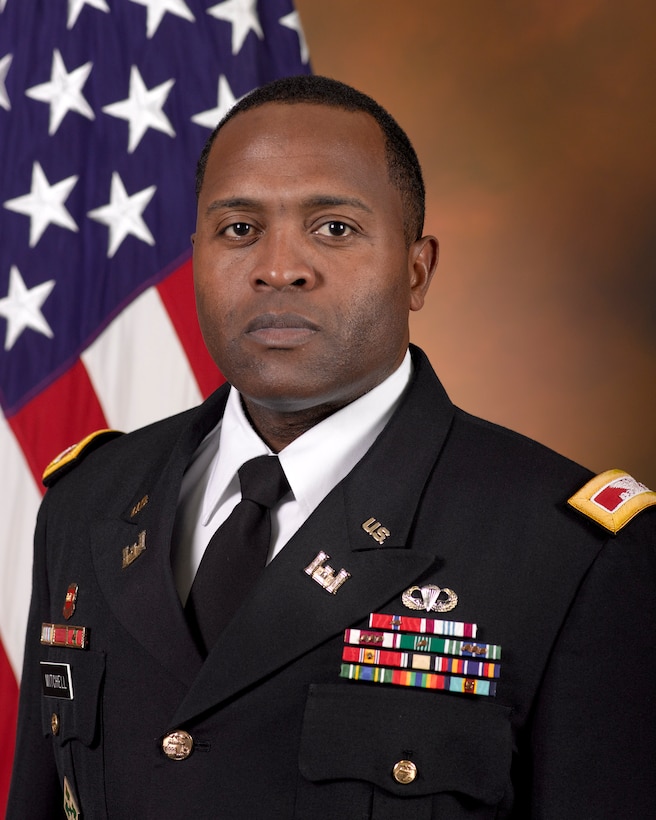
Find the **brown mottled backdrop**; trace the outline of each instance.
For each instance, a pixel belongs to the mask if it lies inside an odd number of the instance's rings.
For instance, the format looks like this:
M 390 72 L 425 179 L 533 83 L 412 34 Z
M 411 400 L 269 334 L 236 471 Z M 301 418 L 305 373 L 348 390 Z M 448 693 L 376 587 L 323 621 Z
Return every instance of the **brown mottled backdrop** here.
M 426 308 L 412 319 L 413 340 L 425 348 L 454 401 L 468 410 L 529 435 L 596 470 L 619 466 L 656 488 L 656 92 L 656 14 L 651 0 L 568 0 L 559 4 L 548 0 L 327 0 L 297 0 L 315 72 L 339 78 L 370 94 L 390 110 L 410 134 L 424 167 L 428 192 L 427 231 L 441 239 L 441 261 Z

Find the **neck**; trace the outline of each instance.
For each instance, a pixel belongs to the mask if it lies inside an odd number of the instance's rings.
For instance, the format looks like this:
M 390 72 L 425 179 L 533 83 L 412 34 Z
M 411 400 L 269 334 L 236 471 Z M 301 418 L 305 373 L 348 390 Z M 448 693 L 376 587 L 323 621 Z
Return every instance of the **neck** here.
M 325 405 L 292 412 L 280 412 L 254 403 L 242 397 L 243 407 L 252 426 L 273 452 L 278 453 L 297 438 L 344 406 L 346 404 Z

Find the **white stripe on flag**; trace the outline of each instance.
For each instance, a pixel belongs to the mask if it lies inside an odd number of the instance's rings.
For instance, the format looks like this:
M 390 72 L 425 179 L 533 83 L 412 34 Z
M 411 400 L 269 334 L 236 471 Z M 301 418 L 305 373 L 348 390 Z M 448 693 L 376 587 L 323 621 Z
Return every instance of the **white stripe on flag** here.
M 127 432 L 156 420 L 176 413 L 199 403 L 202 397 L 185 353 L 156 288 L 150 288 L 133 301 L 107 328 L 81 356 L 110 426 Z
M 0 552 L 0 637 L 16 677 L 20 678 L 24 648 L 24 642 L 31 591 L 31 578 L 34 528 L 41 495 L 20 448 L 4 417 L 0 413 L 0 450 L 3 475 L 10 478 L 3 485 L 3 490 L 0 494 L 0 518 L 3 534 L 3 548 Z

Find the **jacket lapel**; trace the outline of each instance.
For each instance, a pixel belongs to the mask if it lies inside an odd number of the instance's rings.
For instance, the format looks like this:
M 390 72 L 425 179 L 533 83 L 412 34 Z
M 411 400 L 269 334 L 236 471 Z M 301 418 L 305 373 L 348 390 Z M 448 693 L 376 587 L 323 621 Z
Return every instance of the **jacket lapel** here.
M 140 644 L 182 682 L 190 685 L 202 664 L 202 659 L 189 632 L 180 600 L 176 590 L 171 567 L 171 538 L 180 486 L 184 472 L 200 442 L 216 423 L 222 412 L 228 391 L 221 389 L 202 405 L 181 418 L 180 429 L 169 442 L 154 441 L 155 458 L 145 465 L 136 464 L 132 482 L 134 493 L 127 508 L 118 509 L 104 519 L 93 522 L 91 526 L 91 549 L 97 576 L 105 597 L 115 616 Z
M 258 583 L 217 642 L 172 721 L 171 726 L 181 725 L 311 650 L 388 603 L 429 570 L 439 567 L 440 559 L 433 553 L 410 549 L 409 540 L 423 490 L 448 433 L 454 410 L 423 355 L 415 363 L 415 380 L 401 406 L 375 444 L 347 478 L 337 486 L 265 570 Z M 304 571 L 321 550 L 329 557 L 324 560 L 336 573 L 343 568 L 351 575 L 332 595 Z M 408 463 L 408 453 L 412 453 L 412 468 L 402 469 Z

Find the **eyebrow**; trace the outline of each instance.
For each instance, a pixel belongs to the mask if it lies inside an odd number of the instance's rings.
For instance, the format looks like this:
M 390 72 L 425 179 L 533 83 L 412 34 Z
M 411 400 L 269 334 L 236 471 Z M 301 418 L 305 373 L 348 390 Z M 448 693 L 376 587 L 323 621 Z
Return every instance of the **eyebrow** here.
M 325 207 L 332 207 L 349 206 L 370 214 L 373 213 L 372 209 L 361 200 L 355 197 L 348 197 L 325 195 L 316 195 L 305 199 L 301 203 L 302 209 L 309 209 Z M 249 210 L 263 207 L 261 201 L 254 199 L 239 197 L 217 200 L 210 203 L 206 209 L 207 215 L 220 210 L 242 209 Z

